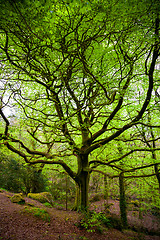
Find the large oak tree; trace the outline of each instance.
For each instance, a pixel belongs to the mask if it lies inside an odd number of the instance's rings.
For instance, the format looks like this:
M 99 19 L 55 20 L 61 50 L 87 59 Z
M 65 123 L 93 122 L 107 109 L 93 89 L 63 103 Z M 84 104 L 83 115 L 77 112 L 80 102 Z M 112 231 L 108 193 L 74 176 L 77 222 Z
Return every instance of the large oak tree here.
M 150 103 L 152 96 L 152 91 L 156 82 L 155 73 L 155 68 L 159 53 L 160 44 L 159 37 L 159 3 L 155 1 L 84 1 L 60 1 L 56 0 L 40 1 L 6 1 L 0 5 L 1 17 L 0 21 L 1 37 L 0 49 L 2 78 L 1 83 L 1 103 L 0 114 L 5 123 L 4 131 L 1 135 L 1 141 L 9 149 L 18 154 L 28 163 L 34 164 L 40 163 L 61 165 L 70 176 L 77 183 L 77 205 L 84 209 L 88 204 L 88 195 L 89 177 L 92 167 L 96 168 L 96 162 L 90 162 L 90 155 L 101 147 L 118 138 L 121 134 L 139 124 L 142 117 Z M 10 134 L 11 125 L 4 111 L 5 107 L 10 104 L 14 108 L 18 123 L 21 119 L 25 122 L 26 130 L 24 130 L 25 138 Z M 27 143 L 26 134 L 33 139 L 36 143 L 34 148 Z M 70 161 L 77 161 L 77 171 L 72 170 Z M 131 114 L 126 110 L 127 106 Z M 108 166 L 110 161 L 106 159 Z

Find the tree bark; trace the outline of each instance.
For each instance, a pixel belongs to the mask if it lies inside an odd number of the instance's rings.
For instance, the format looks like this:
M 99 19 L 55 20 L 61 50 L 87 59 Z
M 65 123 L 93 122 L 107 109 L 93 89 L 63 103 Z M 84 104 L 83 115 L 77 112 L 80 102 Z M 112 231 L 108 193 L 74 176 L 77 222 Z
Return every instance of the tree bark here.
M 159 188 L 158 186 L 159 190 L 159 194 L 160 192 L 160 175 L 158 165 L 155 164 L 154 166 L 154 170 L 156 175 L 156 177 L 158 181 L 158 184 Z
M 108 203 L 108 199 L 109 195 L 108 190 L 109 186 L 108 185 L 107 177 L 108 176 L 104 175 L 104 199 L 107 200 L 107 205 Z
M 87 210 L 88 204 L 88 199 L 89 181 L 89 177 L 90 177 L 88 161 L 88 155 L 86 155 L 80 154 L 78 157 L 78 171 L 76 179 L 76 188 L 77 186 L 76 192 L 75 205 L 73 209 L 76 210 Z
M 126 204 L 125 193 L 124 178 L 124 173 L 121 173 L 119 177 L 119 181 L 120 193 L 120 210 L 121 218 L 122 226 L 124 229 L 127 228 L 128 224 L 127 223 L 127 219 Z
M 74 211 L 78 211 L 80 207 L 80 187 L 78 183 L 76 183 L 76 193 L 74 205 L 72 209 Z

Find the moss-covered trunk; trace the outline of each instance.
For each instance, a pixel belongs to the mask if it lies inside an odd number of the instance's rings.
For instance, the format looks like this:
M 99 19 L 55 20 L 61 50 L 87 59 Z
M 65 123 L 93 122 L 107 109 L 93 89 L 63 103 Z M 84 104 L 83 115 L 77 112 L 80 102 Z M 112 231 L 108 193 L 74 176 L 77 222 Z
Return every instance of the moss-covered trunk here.
M 88 199 L 89 181 L 89 174 L 90 176 L 88 165 L 88 155 L 82 155 L 82 154 L 78 156 L 78 171 L 76 181 L 76 193 L 75 204 L 74 209 L 87 210 L 88 206 Z
M 86 210 L 88 206 L 88 197 L 89 181 L 89 173 L 86 171 L 82 171 L 80 177 L 80 207 L 83 211 L 84 208 Z

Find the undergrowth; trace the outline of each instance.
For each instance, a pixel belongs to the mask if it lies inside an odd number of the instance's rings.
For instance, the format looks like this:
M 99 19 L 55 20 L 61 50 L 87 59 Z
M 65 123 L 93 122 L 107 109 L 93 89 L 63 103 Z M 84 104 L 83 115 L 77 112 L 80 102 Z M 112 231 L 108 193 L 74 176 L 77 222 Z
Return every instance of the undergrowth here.
M 112 227 L 112 225 L 109 218 L 103 213 L 102 212 L 98 213 L 97 214 L 94 210 L 93 212 L 89 212 L 85 213 L 84 217 L 81 219 L 80 223 L 80 227 L 81 227 L 85 228 L 88 232 L 92 232 L 99 231 L 101 233 L 103 232 L 104 228 L 105 227 L 110 228 L 108 227 Z

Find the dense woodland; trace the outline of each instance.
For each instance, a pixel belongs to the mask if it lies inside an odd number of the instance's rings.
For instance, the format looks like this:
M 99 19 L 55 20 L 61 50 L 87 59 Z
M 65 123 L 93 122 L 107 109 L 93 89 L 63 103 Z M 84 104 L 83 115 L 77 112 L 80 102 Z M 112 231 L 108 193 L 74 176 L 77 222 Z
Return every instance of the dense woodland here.
M 160 214 L 160 123 L 159 119 L 160 113 L 160 25 L 159 20 L 160 4 L 158 0 L 126 1 L 95 0 L 91 1 L 69 0 L 43 0 L 39 1 L 27 0 L 7 0 L 0 3 L 0 73 L 1 77 L 0 86 L 0 187 L 15 192 L 24 192 L 22 193 L 50 191 L 57 204 L 65 204 L 66 208 L 87 210 L 93 196 L 98 198 L 103 196 L 106 201 L 110 198 L 120 200 L 121 217 L 123 226 L 127 226 L 126 210 L 130 201 L 135 201 L 141 211 L 151 209 L 154 214 Z

